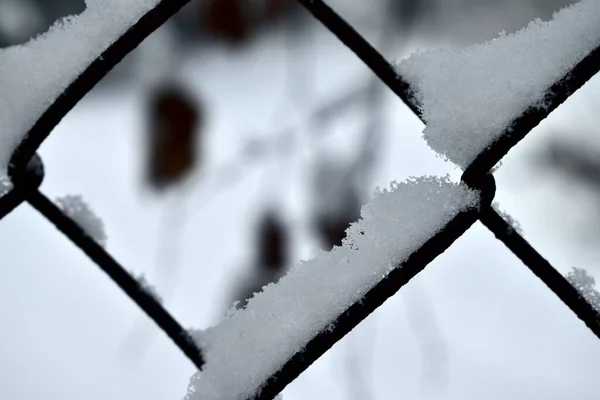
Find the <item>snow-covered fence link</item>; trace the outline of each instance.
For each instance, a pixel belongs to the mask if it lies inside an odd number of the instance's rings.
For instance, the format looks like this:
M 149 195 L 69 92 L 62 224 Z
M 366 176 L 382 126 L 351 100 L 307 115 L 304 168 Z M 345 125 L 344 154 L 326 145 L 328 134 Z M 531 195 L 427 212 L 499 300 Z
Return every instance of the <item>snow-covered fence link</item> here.
M 120 60 L 189 0 L 88 0 L 86 13 L 62 22 L 30 48 L 0 54 L 0 63 L 7 61 L 18 68 L 19 57 L 49 59 L 40 43 L 71 35 L 78 43 L 75 62 L 65 64 L 70 70 L 56 75 L 57 83 L 27 82 L 33 115 L 22 115 L 28 112 L 27 101 L 14 110 L 12 103 L 0 100 L 0 118 L 16 117 L 16 122 L 5 125 L 6 135 L 15 146 L 9 149 L 10 162 L 0 168 L 9 174 L 11 184 L 1 184 L 5 193 L 0 199 L 0 219 L 26 201 L 50 221 L 106 273 L 168 335 L 201 372 L 193 381 L 188 399 L 272 399 L 311 364 L 444 251 L 479 219 L 600 338 L 600 316 L 596 308 L 535 250 L 491 205 L 496 190 L 491 168 L 533 128 L 600 69 L 600 30 L 600 1 L 587 0 L 556 15 L 553 24 L 536 21 L 523 32 L 460 53 L 421 54 L 395 66 L 388 61 L 331 8 L 321 0 L 297 0 L 356 54 L 426 125 L 425 138 L 431 147 L 464 168 L 461 185 L 427 178 L 393 186 L 391 191 L 381 193 L 376 201 L 387 206 L 409 197 L 415 211 L 425 211 L 428 203 L 433 207 L 427 218 L 407 222 L 405 214 L 389 215 L 367 205 L 361 221 L 350 228 L 349 238 L 342 246 L 292 270 L 290 274 L 249 301 L 248 306 L 211 330 L 189 333 L 168 313 L 150 291 L 115 260 L 98 242 L 38 189 L 45 173 L 36 151 L 58 123 Z M 480 60 L 494 60 L 495 51 L 510 52 L 511 47 L 525 46 L 540 52 L 549 48 L 559 54 L 557 69 L 540 53 L 536 53 L 536 75 L 518 102 L 510 99 L 511 90 L 518 91 L 510 77 L 523 71 L 504 71 L 506 65 L 495 65 L 498 75 L 488 76 Z M 318 296 L 300 291 L 308 283 L 323 289 L 341 290 L 331 310 L 319 303 L 314 309 L 299 310 L 299 298 L 308 306 L 332 296 L 322 289 Z M 358 273 L 327 280 L 310 274 L 332 263 L 328 273 L 349 268 Z M 477 113 L 462 97 L 485 108 L 499 104 L 493 120 Z M 405 238 L 389 224 L 398 223 L 410 226 L 415 237 Z M 560 33 L 583 14 L 588 16 L 563 38 Z M 118 27 L 105 28 L 113 13 L 121 13 Z M 472 89 L 468 84 L 484 87 L 494 81 L 501 91 Z M 459 74 L 470 74 L 469 61 L 485 71 L 472 77 Z M 47 98 L 34 97 L 44 87 L 51 89 Z M 514 64 L 527 69 L 528 58 L 517 59 Z M 20 88 L 8 81 L 9 96 Z M 84 36 L 77 18 L 84 18 Z M 535 34 L 542 38 L 542 43 L 535 43 Z M 0 161 L 8 157 L 0 150 Z M 271 336 L 264 338 L 267 327 Z M 233 371 L 232 364 L 243 370 Z M 100 38 L 109 31 L 111 37 Z
M 465 171 L 461 179 L 467 186 L 483 188 L 485 180 L 493 182 L 491 171 L 504 155 L 565 100 L 600 70 L 600 31 L 584 32 L 578 39 L 585 43 L 566 43 L 576 48 L 577 54 L 567 55 L 553 72 L 560 75 L 548 82 L 537 82 L 538 99 L 534 97 L 518 109 L 512 109 L 505 113 L 505 121 L 496 134 L 480 146 L 469 161 L 460 165 Z M 501 241 L 579 317 L 596 336 L 600 339 L 600 314 L 585 298 L 506 221 L 493 208 L 490 202 L 482 202 L 478 218 Z M 395 68 L 351 26 L 322 0 L 298 0 L 307 10 L 346 45 L 352 51 L 427 125 L 418 78 L 413 80 L 402 75 L 402 66 Z M 257 391 L 249 398 L 270 399 L 309 366 L 314 360 L 370 313 L 364 309 L 380 301 L 375 308 L 390 296 L 373 289 L 333 322 L 330 330 L 323 331 L 318 334 L 260 385 Z M 583 6 L 586 10 L 569 9 L 557 18 L 559 26 L 549 26 L 541 40 L 550 40 L 550 49 L 554 52 L 566 51 L 564 42 L 558 49 L 552 41 L 562 30 L 569 29 L 568 23 L 573 24 L 574 14 L 588 13 L 592 15 L 583 28 L 600 27 L 600 2 L 582 1 L 579 7 Z M 413 273 L 408 272 L 388 275 L 381 283 L 385 286 L 389 279 L 397 290 L 416 274 L 419 270 Z M 428 250 L 435 254 L 425 264 L 445 250 L 444 246 L 433 246 Z M 439 233 L 412 254 L 417 254 L 438 238 Z M 407 259 L 395 272 L 404 270 L 410 264 Z M 464 106 L 463 113 L 475 112 L 459 102 L 458 107 Z M 440 63 L 441 75 L 445 74 L 443 62 L 435 60 Z M 510 86 L 500 88 L 510 96 Z M 484 86 L 493 83 L 484 81 L 474 83 Z M 462 72 L 469 75 L 472 71 L 463 67 Z M 535 21 L 543 30 L 548 27 Z M 534 64 L 530 70 L 539 73 Z M 445 232 L 452 224 L 448 224 L 441 232 Z M 449 75 L 448 80 L 456 78 Z M 486 193 L 494 193 L 488 189 Z
M 50 31 L 28 44 L 0 51 L 0 62 L 15 70 L 29 64 L 48 69 L 39 73 L 40 79 L 28 83 L 26 93 L 18 93 L 18 82 L 8 82 L 9 95 L 14 90 L 24 100 L 15 102 L 22 107 L 18 110 L 11 110 L 8 102 L 0 101 L 0 121 L 4 117 L 17 119 L 16 123 L 6 125 L 2 138 L 18 144 L 12 153 L 8 165 L 0 165 L 0 170 L 8 172 L 12 185 L 10 191 L 0 198 L 0 218 L 4 217 L 22 203 L 27 202 L 49 220 L 93 261 L 163 330 L 194 364 L 199 369 L 204 363 L 202 353 L 188 332 L 171 316 L 150 291 L 112 257 L 95 238 L 91 237 L 80 225 L 38 190 L 44 175 L 43 164 L 35 152 L 64 116 L 115 66 L 147 37 L 176 13 L 190 0 L 151 0 L 129 1 L 95 0 L 86 2 L 87 8 L 84 13 L 57 23 Z M 61 48 L 67 48 L 66 60 L 57 59 L 53 53 Z M 25 128 L 26 132 L 10 131 L 14 125 Z M 75 43 L 74 48 L 59 40 Z M 40 57 L 40 62 L 26 60 Z M 40 111 L 39 104 L 48 106 Z

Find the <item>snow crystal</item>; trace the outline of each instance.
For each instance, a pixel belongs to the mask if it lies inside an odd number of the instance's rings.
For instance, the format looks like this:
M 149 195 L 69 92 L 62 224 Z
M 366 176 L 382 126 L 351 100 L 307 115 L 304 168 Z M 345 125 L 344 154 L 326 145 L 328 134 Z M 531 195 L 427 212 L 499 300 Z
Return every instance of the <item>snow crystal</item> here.
M 68 216 L 74 221 L 92 238 L 97 241 L 100 245 L 105 246 L 107 239 L 103 222 L 93 211 L 80 195 L 67 195 L 56 199 L 55 201 L 58 207 Z
M 445 49 L 419 53 L 397 64 L 397 71 L 409 82 L 420 105 L 425 123 L 424 138 L 432 149 L 465 169 L 478 154 L 498 138 L 523 111 L 530 107 L 544 108 L 544 92 L 556 81 L 562 78 L 580 61 L 600 44 L 600 0 L 584 0 L 554 14 L 553 21 L 545 22 L 537 19 L 519 32 L 512 34 L 502 34 L 492 41 L 463 49 Z
M 13 185 L 9 177 L 5 175 L 4 176 L 0 176 L 0 197 L 4 196 L 5 195 L 12 190 Z
M 86 10 L 79 15 L 67 17 L 57 22 L 45 33 L 22 45 L 0 49 L 0 124 L 3 128 L 0 132 L 0 174 L 5 173 L 11 155 L 23 137 L 43 113 L 85 68 L 141 17 L 159 3 L 160 0 L 86 0 Z
M 492 203 L 492 207 L 510 226 L 511 224 L 511 232 L 513 229 L 515 233 L 516 232 L 521 235 L 524 233 L 521 225 L 518 221 L 507 212 L 503 210 L 500 208 L 500 204 L 498 202 L 494 202 Z
M 204 370 L 192 378 L 192 389 L 186 398 L 190 400 L 229 399 L 244 399 L 257 391 L 267 378 L 279 369 L 294 354 L 303 348 L 315 335 L 331 326 L 332 322 L 351 305 L 359 300 L 386 275 L 444 226 L 460 211 L 479 206 L 478 194 L 463 186 L 449 182 L 447 178 L 422 177 L 398 184 L 394 182 L 389 190 L 377 191 L 373 200 L 361 209 L 361 219 L 348 229 L 348 235 L 341 247 L 335 247 L 329 252 L 321 252 L 315 259 L 302 262 L 290 270 L 278 283 L 268 285 L 248 301 L 246 308 L 233 311 L 218 325 L 203 331 L 195 331 L 194 335 L 204 352 L 206 361 Z
M 569 282 L 599 313 L 600 311 L 600 293 L 595 286 L 595 279 L 584 269 L 574 267 L 566 276 L 566 278 Z
M 149 294 L 159 303 L 163 303 L 163 300 L 155 286 L 149 283 L 147 279 L 144 274 L 137 275 L 133 274 L 133 275 L 140 285 Z

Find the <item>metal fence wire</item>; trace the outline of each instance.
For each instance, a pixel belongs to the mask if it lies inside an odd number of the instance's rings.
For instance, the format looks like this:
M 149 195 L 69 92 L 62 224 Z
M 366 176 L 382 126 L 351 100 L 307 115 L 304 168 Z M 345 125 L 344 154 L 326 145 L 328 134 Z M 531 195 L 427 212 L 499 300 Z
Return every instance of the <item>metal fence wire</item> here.
M 504 135 L 477 156 L 465 170 L 461 179 L 463 183 L 481 192 L 484 200 L 481 209 L 461 212 L 367 293 L 361 300 L 350 307 L 334 321 L 332 329 L 317 334 L 307 345 L 288 360 L 281 369 L 266 380 L 260 391 L 251 395 L 251 399 L 272 399 L 330 348 L 443 252 L 473 224 L 479 220 L 571 309 L 599 339 L 600 337 L 600 315 L 584 297 L 506 221 L 491 206 L 495 191 L 494 178 L 490 171 L 506 153 L 574 92 L 600 70 L 600 47 L 597 47 L 561 79 L 547 89 L 545 98 L 547 107 L 528 109 L 507 127 Z M 63 117 L 116 65 L 148 36 L 176 13 L 190 0 L 163 0 L 143 17 L 89 65 L 47 109 L 30 130 L 12 155 L 9 166 L 9 176 L 13 185 L 9 193 L 0 198 L 0 220 L 21 204 L 27 202 L 52 223 L 78 247 L 122 289 L 173 341 L 198 369 L 202 369 L 204 362 L 202 351 L 187 332 L 139 282 L 77 224 L 39 190 L 44 174 L 43 164 L 36 151 Z M 419 106 L 411 96 L 410 88 L 389 62 L 352 27 L 322 0 L 298 0 L 298 2 L 354 53 L 393 92 L 420 118 Z

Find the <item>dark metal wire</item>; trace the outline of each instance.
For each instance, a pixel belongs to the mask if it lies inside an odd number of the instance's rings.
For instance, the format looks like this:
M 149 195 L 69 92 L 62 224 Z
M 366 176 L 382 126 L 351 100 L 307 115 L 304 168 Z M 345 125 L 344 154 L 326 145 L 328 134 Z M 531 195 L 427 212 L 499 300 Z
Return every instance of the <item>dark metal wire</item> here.
M 197 368 L 201 368 L 204 362 L 201 350 L 189 335 L 169 313 L 121 266 L 100 246 L 92 239 L 74 222 L 41 193 L 37 189 L 43 175 L 35 176 L 30 173 L 31 161 L 36 160 L 35 166 L 43 167 L 35 152 L 62 118 L 115 66 L 131 51 L 186 4 L 190 0 L 162 0 L 159 4 L 144 15 L 85 69 L 45 111 L 30 130 L 12 155 L 9 165 L 9 175 L 14 186 L 12 190 L 0 199 L 0 220 L 26 200 L 53 223 L 76 245 L 83 251 L 163 330 L 187 356 Z M 30 178 L 36 178 L 35 191 L 31 190 Z
M 308 344 L 289 359 L 280 369 L 265 382 L 260 391 L 249 398 L 255 400 L 267 400 L 272 399 L 322 355 L 406 284 L 438 256 L 445 251 L 478 220 L 478 208 L 472 208 L 456 215 L 447 225 L 434 235 L 393 270 L 370 290 L 357 302 L 351 306 L 335 320 L 331 322 L 331 329 L 322 331 L 310 340 Z M 490 205 L 495 193 L 495 183 L 492 175 L 488 175 L 480 190 L 480 207 L 486 207 Z
M 481 152 L 471 164 L 465 170 L 462 180 L 467 183 L 474 183 L 475 178 L 481 179 L 499 162 L 502 157 L 555 109 L 592 77 L 600 71 L 600 46 L 594 49 L 568 72 L 563 78 L 556 82 L 546 90 L 543 103 L 544 107 L 532 107 L 526 110 L 509 125 L 499 139 Z M 401 77 L 393 66 L 370 44 L 338 14 L 321 0 L 298 0 L 303 6 L 367 65 L 383 82 L 391 90 L 424 122 L 419 105 L 414 97 L 410 85 Z
M 29 192 L 33 190 L 37 190 L 41 184 L 44 178 L 44 167 L 41 159 L 36 153 L 23 168 L 15 173 L 11 180 L 12 186 L 6 195 L 0 197 L 0 220 L 13 211 L 18 206 L 26 201 Z
M 595 49 L 576 65 L 562 78 L 546 90 L 543 103 L 545 107 L 531 107 L 526 110 L 509 125 L 499 139 L 483 150 L 465 170 L 462 179 L 466 182 L 471 182 L 481 177 L 502 159 L 508 152 L 512 148 L 553 111 L 589 80 L 600 71 L 600 46 Z
M 515 231 L 511 225 L 507 222 L 491 207 L 486 207 L 481 212 L 479 218 L 482 223 L 491 231 L 541 280 L 581 319 L 596 336 L 600 339 L 600 315 L 593 306 L 589 304 L 581 294 L 567 281 L 565 277 L 552 267 L 550 263 L 544 258 Z
M 596 335 L 600 338 L 600 317 L 590 304 L 521 236 L 489 206 L 494 196 L 495 186 L 489 170 L 534 127 L 596 73 L 600 68 L 600 48 L 596 48 L 563 78 L 548 89 L 544 109 L 530 108 L 514 121 L 501 138 L 480 154 L 465 171 L 461 180 L 482 193 L 482 210 L 471 209 L 459 214 L 405 261 L 367 293 L 361 301 L 353 305 L 333 322 L 331 329 L 317 335 L 276 373 L 268 379 L 253 399 L 271 399 L 304 370 L 425 267 L 430 262 L 443 252 L 475 222 L 478 218 L 553 291 Z M 148 12 L 86 69 L 44 113 L 30 130 L 11 158 L 8 171 L 15 188 L 0 199 L 0 220 L 26 200 L 59 229 L 112 279 L 136 304 L 150 316 L 200 370 L 204 362 L 202 353 L 190 336 L 150 293 L 80 227 L 38 190 L 44 172 L 34 169 L 39 164 L 31 164 L 37 149 L 63 117 L 127 54 L 190 0 L 162 0 L 156 7 Z M 421 119 L 419 106 L 411 95 L 411 87 L 398 74 L 393 66 L 350 25 L 321 0 L 298 0 L 305 8 L 353 52 Z
M 74 221 L 62 212 L 55 204 L 39 191 L 34 191 L 27 198 L 27 202 L 51 222 L 68 238 L 78 247 L 97 265 L 163 330 L 194 364 L 197 368 L 201 369 L 204 363 L 203 355 L 188 332 L 165 310 L 157 299 L 122 267 L 107 251 L 92 238 Z
M 0 220 L 10 213 L 21 204 L 25 201 L 25 197 L 22 192 L 13 188 L 6 194 L 0 198 Z
M 600 70 L 600 47 L 598 47 L 580 62 L 559 81 L 550 87 L 546 92 L 544 104 L 546 108 L 529 108 L 508 127 L 505 135 L 482 152 L 470 166 L 464 172 L 462 180 L 470 186 L 477 187 L 477 181 L 484 178 L 495 164 L 535 126 L 536 126 L 572 94 Z M 352 51 L 371 68 L 377 76 L 382 77 L 382 81 L 403 100 L 416 115 L 422 120 L 421 114 L 417 111 L 419 107 L 410 95 L 411 91 L 410 86 L 399 77 L 395 80 L 390 77 L 390 71 L 395 71 L 393 67 L 369 44 L 334 11 L 320 0 L 297 0 L 303 5 L 317 18 Z M 514 232 L 520 239 L 518 243 L 527 244 L 527 248 L 518 249 L 523 253 L 534 249 L 518 233 Z M 537 259 L 533 257 L 527 257 L 529 263 Z
M 319 0 L 298 0 L 308 11 L 328 29 L 358 57 L 370 68 L 372 72 L 380 78 L 385 85 L 391 89 L 416 115 L 420 115 L 419 109 L 410 92 L 409 84 L 401 77 L 393 66 L 365 39 L 348 23 L 323 1 Z
M 509 126 L 503 136 L 481 153 L 465 171 L 461 180 L 471 187 L 479 187 L 495 164 L 532 129 L 536 126 L 573 93 L 600 70 L 600 46 L 594 50 L 562 78 L 546 91 L 545 100 L 546 108 L 529 108 Z M 598 314 L 588 302 L 519 234 L 490 207 L 486 207 L 480 216 L 484 224 L 512 251 L 599 337 Z M 320 0 L 297 0 L 352 51 L 422 120 L 418 105 L 412 96 L 410 86 L 398 75 L 393 67 L 357 32 L 333 10 Z M 286 366 L 270 380 L 279 376 L 284 380 Z M 272 398 L 278 392 L 271 392 L 263 397 L 262 391 L 259 398 Z M 274 386 L 281 390 L 285 386 L 275 382 Z M 291 374 L 292 380 L 298 375 Z M 304 357 L 300 356 L 299 364 Z M 289 369 L 298 368 L 292 365 Z
M 144 15 L 130 28 L 112 44 L 82 72 L 46 110 L 29 131 L 12 156 L 9 165 L 9 177 L 13 177 L 15 171 L 22 170 L 54 128 L 75 105 L 129 53 L 137 47 L 141 42 L 169 19 L 190 0 L 162 0 L 157 6 L 150 10 Z

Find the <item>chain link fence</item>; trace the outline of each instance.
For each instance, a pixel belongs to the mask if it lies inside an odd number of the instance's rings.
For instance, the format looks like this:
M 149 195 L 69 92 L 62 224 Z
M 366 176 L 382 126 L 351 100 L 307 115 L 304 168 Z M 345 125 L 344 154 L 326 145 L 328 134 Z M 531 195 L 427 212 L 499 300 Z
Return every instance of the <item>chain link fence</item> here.
M 260 391 L 251 397 L 257 399 L 272 399 L 329 349 L 450 246 L 478 220 L 482 223 L 540 279 L 600 339 L 600 314 L 576 289 L 505 220 L 491 206 L 495 192 L 495 182 L 491 170 L 517 143 L 573 93 L 600 70 L 600 47 L 597 47 L 560 80 L 547 89 L 545 99 L 546 108 L 529 108 L 511 123 L 500 138 L 479 154 L 465 170 L 461 179 L 464 184 L 481 192 L 483 199 L 481 209 L 464 211 L 455 217 L 402 263 L 401 268 L 395 268 L 363 297 L 332 322 L 332 329 L 321 332 L 283 365 L 281 369 L 265 381 Z M 148 36 L 176 13 L 189 0 L 164 0 L 147 13 L 100 56 L 87 67 L 40 117 L 13 154 L 9 165 L 10 189 L 0 200 L 0 220 L 23 203 L 28 203 L 52 223 L 78 247 L 124 291 L 172 340 L 198 369 L 202 369 L 204 362 L 202 351 L 187 332 L 169 313 L 145 286 L 129 273 L 95 240 L 38 189 L 45 175 L 43 165 L 36 151 L 63 117 L 116 65 Z M 322 0 L 298 0 L 300 4 L 342 42 L 394 93 L 422 120 L 419 105 L 411 95 L 409 84 L 399 76 L 395 68 L 349 24 Z

